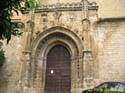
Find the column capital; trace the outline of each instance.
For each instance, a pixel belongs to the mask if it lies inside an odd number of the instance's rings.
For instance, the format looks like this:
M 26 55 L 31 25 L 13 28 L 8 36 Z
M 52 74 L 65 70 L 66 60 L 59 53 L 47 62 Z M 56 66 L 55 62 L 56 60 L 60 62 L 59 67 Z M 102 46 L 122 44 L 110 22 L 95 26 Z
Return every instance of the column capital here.
M 89 48 L 83 50 L 83 54 L 86 53 L 92 53 L 92 50 Z

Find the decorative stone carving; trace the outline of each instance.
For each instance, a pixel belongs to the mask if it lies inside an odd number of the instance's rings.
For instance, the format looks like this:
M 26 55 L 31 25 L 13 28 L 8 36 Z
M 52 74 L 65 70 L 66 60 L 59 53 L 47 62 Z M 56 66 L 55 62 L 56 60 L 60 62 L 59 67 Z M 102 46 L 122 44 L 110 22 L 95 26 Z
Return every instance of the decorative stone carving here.
M 79 3 L 58 3 L 58 7 L 58 11 L 81 11 L 83 6 L 82 2 L 77 2 Z M 46 12 L 55 11 L 57 8 L 57 6 L 54 4 L 50 5 L 42 5 L 41 8 L 38 9 L 34 12 Z M 88 2 L 88 9 L 91 10 L 97 10 L 98 8 L 97 4 L 93 2 L 91 3 Z
M 69 13 L 69 18 L 71 22 L 75 21 L 77 16 L 76 15 L 75 13 Z
M 35 93 L 39 92 L 44 93 L 45 86 L 46 64 L 47 59 L 46 61 L 48 51 L 54 46 L 60 44 L 64 46 L 70 51 L 71 57 L 71 93 L 79 93 L 78 91 L 82 88 L 84 88 L 84 80 L 87 84 L 91 83 L 92 79 L 89 79 L 89 77 L 93 78 L 92 75 L 94 73 L 90 73 L 88 72 L 92 72 L 93 68 L 91 70 L 92 64 L 92 55 L 91 51 L 85 50 L 83 54 L 83 48 L 90 48 L 88 44 L 89 43 L 90 43 L 88 36 L 90 27 L 89 15 L 89 10 L 97 10 L 98 6 L 94 3 L 90 3 L 86 0 L 83 0 L 86 2 L 80 1 L 82 2 L 67 4 L 61 3 L 49 5 L 42 5 L 40 9 L 35 10 L 35 13 L 40 12 L 38 13 L 39 15 L 41 11 L 40 25 L 43 32 L 39 31 L 38 34 L 35 39 L 30 46 L 31 46 L 31 54 L 29 58 L 30 59 L 31 58 L 29 66 L 28 70 L 29 77 L 32 76 L 30 77 L 32 78 L 28 78 L 28 82 L 33 88 L 37 88 L 38 89 L 34 89 Z M 32 23 L 29 22 L 27 31 L 30 32 L 32 31 L 31 27 Z M 90 68 L 86 71 L 86 67 Z M 70 30 L 73 29 L 73 31 Z M 27 44 L 29 47 L 28 43 Z
M 83 85 L 83 70 L 82 66 L 83 62 L 82 63 L 83 55 L 80 55 L 81 49 L 83 48 L 81 44 L 82 43 L 78 44 L 80 41 L 79 37 L 72 32 L 67 29 L 66 29 L 62 27 L 56 27 L 52 28 L 39 34 L 38 37 L 39 35 L 39 39 L 37 38 L 36 37 L 36 42 L 32 43 L 38 46 L 37 47 L 35 51 L 33 48 L 32 55 L 35 55 L 32 58 L 35 58 L 34 61 L 31 62 L 33 67 L 32 67 L 33 69 L 32 70 L 34 74 L 32 74 L 33 82 L 35 83 L 31 83 L 37 88 L 41 89 L 40 92 L 43 93 L 45 86 L 44 88 L 46 66 L 46 57 L 49 50 L 55 45 L 60 44 L 65 46 L 70 51 L 71 55 L 71 69 L 72 67 L 71 74 L 71 93 L 75 93 L 74 92 L 76 88 L 79 90 L 78 88 L 81 88 Z M 39 40 L 39 44 L 37 45 L 37 44 L 34 43 L 38 42 Z M 44 34 L 42 35 L 40 35 L 40 34 Z M 78 39 L 73 39 L 76 38 Z M 77 42 L 75 41 L 78 40 Z M 35 52 L 35 54 L 33 53 Z
M 62 13 L 57 10 L 56 12 L 55 10 L 54 16 L 57 21 L 58 24 L 60 19 L 60 18 L 62 15 Z
M 87 18 L 82 20 L 83 27 L 83 31 L 89 31 L 90 27 L 90 20 Z
M 48 25 L 47 26 L 48 22 L 48 17 L 47 13 L 43 13 L 41 14 L 40 25 L 42 24 L 41 28 L 42 27 L 41 29 L 43 29 L 43 31 L 46 30 Z

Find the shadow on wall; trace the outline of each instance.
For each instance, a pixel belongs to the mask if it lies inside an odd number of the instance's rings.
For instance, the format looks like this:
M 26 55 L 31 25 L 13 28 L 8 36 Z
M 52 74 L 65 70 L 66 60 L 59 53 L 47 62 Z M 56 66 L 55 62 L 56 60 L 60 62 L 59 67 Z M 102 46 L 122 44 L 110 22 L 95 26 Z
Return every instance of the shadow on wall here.
M 0 66 L 0 93 L 7 93 L 8 80 L 8 78 L 5 72 L 4 63 L 3 66 Z
M 2 47 L 3 45 L 2 41 L 1 43 L 0 41 L 0 93 L 6 93 L 7 89 L 8 81 L 7 77 L 8 78 L 6 74 L 5 68 L 6 70 L 5 66 L 6 56 L 5 58 L 5 53 Z

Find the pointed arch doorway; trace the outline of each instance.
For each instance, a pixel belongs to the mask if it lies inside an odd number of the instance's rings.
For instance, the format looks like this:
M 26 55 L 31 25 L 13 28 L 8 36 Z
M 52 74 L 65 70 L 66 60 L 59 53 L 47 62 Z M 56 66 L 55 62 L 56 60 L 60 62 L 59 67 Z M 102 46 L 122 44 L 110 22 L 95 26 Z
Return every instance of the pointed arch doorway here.
M 83 51 L 84 49 L 82 41 L 80 39 L 74 32 L 62 27 L 53 27 L 49 29 L 39 34 L 39 35 L 35 40 L 33 43 L 32 48 L 32 52 L 31 56 L 32 60 L 32 69 L 33 73 L 31 73 L 32 78 L 33 76 L 34 81 L 31 81 L 31 86 L 32 86 L 38 89 L 33 91 L 43 93 L 76 93 L 80 92 L 81 88 L 82 85 L 83 87 L 83 59 L 82 60 L 81 56 L 83 57 Z M 55 57 L 51 57 L 56 61 L 50 61 L 51 55 Z M 59 55 L 65 55 L 64 57 L 61 56 L 61 58 Z M 63 64 L 63 62 L 67 62 L 67 64 Z M 61 65 L 61 67 L 65 67 L 64 68 L 60 68 L 60 63 Z M 60 75 L 56 74 L 54 73 L 60 73 Z M 58 49 L 59 54 L 56 52 Z M 60 60 L 58 59 L 54 59 L 56 58 L 60 58 Z M 50 66 L 49 68 L 49 64 L 53 64 Z M 80 58 L 81 58 L 81 59 L 77 59 Z M 67 68 L 69 69 L 64 69 Z M 63 49 L 63 53 L 62 51 Z M 59 47 L 61 48 L 58 48 Z M 67 52 L 64 52 L 65 51 Z M 50 85 L 51 84 L 53 85 Z M 63 90 L 64 89 L 66 90 Z
M 45 93 L 70 93 L 71 87 L 71 63 L 70 54 L 67 48 L 61 45 L 57 45 L 52 48 L 50 50 L 47 56 L 46 72 L 45 85 Z

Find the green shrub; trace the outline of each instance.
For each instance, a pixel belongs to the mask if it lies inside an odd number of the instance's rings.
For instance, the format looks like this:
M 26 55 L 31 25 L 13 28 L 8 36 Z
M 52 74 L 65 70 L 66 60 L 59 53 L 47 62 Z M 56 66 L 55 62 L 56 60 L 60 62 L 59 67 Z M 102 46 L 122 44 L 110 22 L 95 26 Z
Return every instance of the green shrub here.
M 0 48 L 0 66 L 4 63 L 6 59 L 5 56 L 4 52 L 2 48 Z

